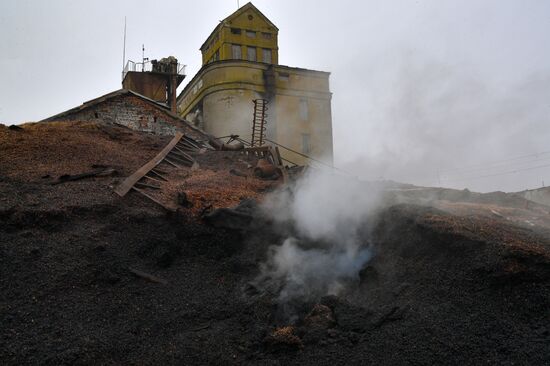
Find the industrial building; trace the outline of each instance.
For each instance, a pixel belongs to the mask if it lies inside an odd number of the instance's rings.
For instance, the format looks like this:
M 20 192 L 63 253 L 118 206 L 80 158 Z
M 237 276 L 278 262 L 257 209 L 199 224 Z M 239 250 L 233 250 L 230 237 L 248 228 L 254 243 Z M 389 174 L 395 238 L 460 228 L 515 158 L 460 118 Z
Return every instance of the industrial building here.
M 284 158 L 298 164 L 309 163 L 301 154 L 313 157 L 331 164 L 333 152 L 332 135 L 331 96 L 328 72 L 279 65 L 278 28 L 252 4 L 248 3 L 220 22 L 208 37 L 201 47 L 203 66 L 177 97 L 177 113 L 201 129 L 217 137 L 237 134 L 243 139 L 251 141 L 254 122 L 254 100 L 263 100 L 267 102 L 264 125 L 260 127 L 266 140 L 276 142 L 288 148 L 281 151 Z

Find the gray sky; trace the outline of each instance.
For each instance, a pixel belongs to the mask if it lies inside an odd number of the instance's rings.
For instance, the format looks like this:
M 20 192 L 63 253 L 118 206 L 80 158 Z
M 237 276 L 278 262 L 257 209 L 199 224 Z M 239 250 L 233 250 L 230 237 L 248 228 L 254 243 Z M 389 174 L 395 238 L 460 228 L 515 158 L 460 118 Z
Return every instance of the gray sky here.
M 438 185 L 482 191 L 500 190 L 511 191 L 550 185 L 550 23 L 550 2 L 541 0 L 491 1 L 369 1 L 260 0 L 252 2 L 279 27 L 280 64 L 330 71 L 333 96 L 333 128 L 336 164 L 364 178 L 386 178 L 423 185 Z M 124 15 L 127 19 L 127 57 L 136 60 L 141 58 L 141 44 L 145 43 L 146 57 L 155 58 L 173 55 L 188 66 L 188 80 L 199 70 L 201 60 L 199 47 L 219 21 L 237 9 L 236 0 L 170 1 L 1 0 L 0 5 L 0 122 L 7 124 L 39 120 L 120 88 Z

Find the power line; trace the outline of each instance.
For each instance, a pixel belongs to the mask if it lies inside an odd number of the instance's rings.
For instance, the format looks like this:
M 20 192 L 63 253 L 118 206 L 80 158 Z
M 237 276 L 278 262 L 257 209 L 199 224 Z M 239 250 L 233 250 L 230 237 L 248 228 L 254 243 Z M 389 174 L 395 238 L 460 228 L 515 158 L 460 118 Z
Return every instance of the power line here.
M 503 163 L 498 165 L 490 166 L 486 167 L 474 168 L 467 170 L 458 171 L 446 173 L 441 175 L 445 178 L 452 177 L 458 175 L 468 175 L 468 173 L 474 174 L 486 171 L 492 171 L 504 169 L 508 168 L 509 169 L 520 169 L 526 166 L 526 165 L 530 165 L 535 163 L 542 162 L 550 160 L 550 156 L 545 158 L 539 159 L 532 159 L 523 161 L 519 161 L 512 163 Z
M 519 172 L 533 170 L 548 167 L 550 167 L 550 164 L 544 164 L 546 165 L 542 165 L 531 167 L 504 172 L 484 175 L 471 177 L 462 179 L 449 180 L 446 182 L 456 182 L 473 180 L 483 178 L 499 176 L 504 175 L 517 173 Z
M 461 167 L 445 169 L 441 170 L 440 173 L 455 171 L 462 171 L 475 168 L 483 168 L 488 166 L 501 164 L 507 162 L 516 161 L 532 157 L 536 157 L 537 158 L 541 156 L 541 155 L 550 154 L 550 150 L 541 152 L 525 155 L 495 161 L 476 164 Z

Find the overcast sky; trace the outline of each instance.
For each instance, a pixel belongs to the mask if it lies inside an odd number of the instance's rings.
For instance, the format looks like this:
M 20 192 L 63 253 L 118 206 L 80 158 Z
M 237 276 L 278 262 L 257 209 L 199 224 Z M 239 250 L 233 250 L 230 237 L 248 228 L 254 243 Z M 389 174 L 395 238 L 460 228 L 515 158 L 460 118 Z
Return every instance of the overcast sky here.
M 382 1 L 257 0 L 253 3 L 279 27 L 279 61 L 285 65 L 330 71 L 333 96 L 333 129 L 336 164 L 365 179 L 390 179 L 424 185 L 444 186 L 482 191 L 515 191 L 550 184 L 550 0 Z M 146 57 L 155 58 L 173 55 L 188 66 L 188 81 L 199 70 L 201 59 L 199 47 L 219 21 L 237 9 L 237 0 L 157 1 L 1 0 L 0 5 L 0 122 L 8 124 L 40 120 L 121 87 L 124 16 L 127 17 L 127 59 L 141 59 L 141 45 L 145 43 Z

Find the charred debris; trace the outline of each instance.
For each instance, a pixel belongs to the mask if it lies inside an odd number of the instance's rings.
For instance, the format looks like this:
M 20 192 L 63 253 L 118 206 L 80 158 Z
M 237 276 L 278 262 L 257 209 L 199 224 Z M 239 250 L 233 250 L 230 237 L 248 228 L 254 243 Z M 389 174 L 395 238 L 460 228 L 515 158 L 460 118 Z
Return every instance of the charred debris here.
M 275 145 L 248 146 L 239 136 L 214 138 L 188 126 L 177 129 L 173 135 L 154 134 L 103 121 L 54 121 L 0 129 L 0 282 L 1 364 L 7 364 L 415 364 L 548 364 L 550 290 L 549 207 L 529 200 L 518 194 L 478 194 L 466 191 L 416 187 L 388 182 L 367 183 L 315 168 L 288 167 Z M 109 103 L 118 97 L 130 104 L 141 103 L 135 95 L 122 93 L 97 103 Z

